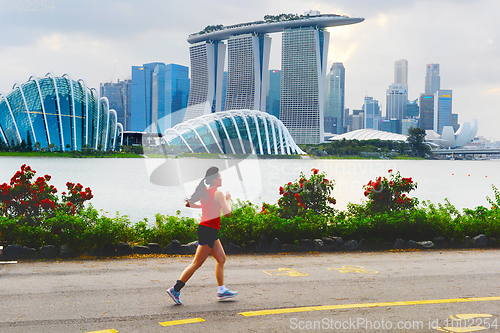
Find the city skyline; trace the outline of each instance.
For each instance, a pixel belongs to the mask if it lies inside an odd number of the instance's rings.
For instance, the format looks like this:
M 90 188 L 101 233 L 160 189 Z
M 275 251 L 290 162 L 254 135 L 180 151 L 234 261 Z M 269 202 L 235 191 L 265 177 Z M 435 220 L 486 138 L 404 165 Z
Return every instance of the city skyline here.
M 221 0 L 217 5 L 187 1 L 177 4 L 148 0 L 139 6 L 132 2 L 111 3 L 99 1 L 83 3 L 72 1 L 56 4 L 54 11 L 35 13 L 0 10 L 0 24 L 11 32 L 0 37 L 0 57 L 3 65 L 0 74 L 0 90 L 7 94 L 16 81 L 24 83 L 32 74 L 43 75 L 50 71 L 59 74 L 67 72 L 74 77 L 85 77 L 91 87 L 102 83 L 130 78 L 132 65 L 156 62 L 173 63 L 189 66 L 189 45 L 186 40 L 189 34 L 202 30 L 205 26 L 217 24 L 229 25 L 260 20 L 267 14 L 294 13 L 301 14 L 309 10 L 366 18 L 364 22 L 350 26 L 327 29 L 330 33 L 328 68 L 335 62 L 342 62 L 346 70 L 346 84 L 345 107 L 355 110 L 362 107 L 365 94 L 385 103 L 385 91 L 393 81 L 394 62 L 400 59 L 408 59 L 408 98 L 415 101 L 425 90 L 426 64 L 440 64 L 441 86 L 453 90 L 453 113 L 458 114 L 460 123 L 478 119 L 479 127 L 478 135 L 500 140 L 500 134 L 497 130 L 500 113 L 496 101 L 500 95 L 500 68 L 496 61 L 500 55 L 498 22 L 493 17 L 500 9 L 499 2 L 488 0 L 472 2 L 456 1 L 408 1 L 403 3 L 386 0 L 375 3 L 368 1 L 338 1 L 333 4 L 326 1 L 306 2 L 282 1 L 232 5 Z M 280 57 L 281 45 L 281 34 L 270 34 L 273 39 L 269 69 L 281 69 Z

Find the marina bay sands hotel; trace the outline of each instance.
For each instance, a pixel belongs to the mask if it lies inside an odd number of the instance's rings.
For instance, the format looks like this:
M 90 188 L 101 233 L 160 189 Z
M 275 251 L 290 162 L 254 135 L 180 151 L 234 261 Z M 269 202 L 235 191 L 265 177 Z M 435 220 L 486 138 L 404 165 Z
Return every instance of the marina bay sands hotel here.
M 224 110 L 248 109 L 266 111 L 266 97 L 269 79 L 269 64 L 271 41 L 268 33 L 282 32 L 281 73 L 281 94 L 280 119 L 296 142 L 300 144 L 322 142 L 324 134 L 323 125 L 323 118 L 325 103 L 325 80 L 327 72 L 327 58 L 329 42 L 329 34 L 325 28 L 362 22 L 364 19 L 331 14 L 321 14 L 315 10 L 301 15 L 292 15 L 266 16 L 264 21 L 249 22 L 230 26 L 208 26 L 203 31 L 189 35 L 187 40 L 190 44 L 191 80 L 190 95 L 184 121 L 222 110 L 223 95 L 223 84 L 226 50 L 228 55 L 227 85 Z

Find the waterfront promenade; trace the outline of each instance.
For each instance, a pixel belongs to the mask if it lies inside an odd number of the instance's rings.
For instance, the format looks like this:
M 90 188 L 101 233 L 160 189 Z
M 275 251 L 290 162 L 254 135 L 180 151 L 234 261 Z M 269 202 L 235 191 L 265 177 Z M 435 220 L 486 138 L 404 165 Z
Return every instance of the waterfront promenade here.
M 222 302 L 216 300 L 214 270 L 215 262 L 211 257 L 196 273 L 182 292 L 183 306 L 175 306 L 165 291 L 175 281 L 192 256 L 181 256 L 150 258 L 19 262 L 0 265 L 0 331 L 5 333 L 26 332 L 229 332 L 351 331 L 356 332 L 455 332 L 445 328 L 454 325 L 480 325 L 485 332 L 497 332 L 500 324 L 500 288 L 498 284 L 500 250 L 442 250 L 362 252 L 305 253 L 262 255 L 229 255 L 226 265 L 226 284 L 240 293 L 234 300 Z M 470 329 L 461 332 L 478 331 Z

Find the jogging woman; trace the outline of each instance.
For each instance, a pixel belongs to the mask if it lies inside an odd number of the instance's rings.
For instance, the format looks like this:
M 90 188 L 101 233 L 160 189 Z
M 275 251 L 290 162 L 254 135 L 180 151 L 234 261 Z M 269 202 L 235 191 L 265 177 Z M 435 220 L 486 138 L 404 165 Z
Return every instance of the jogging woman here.
M 222 179 L 217 167 L 212 167 L 207 170 L 204 180 L 203 178 L 192 195 L 187 201 L 186 206 L 193 208 L 202 208 L 202 218 L 197 230 L 198 238 L 198 246 L 192 263 L 184 270 L 179 279 L 173 287 L 169 288 L 167 292 L 174 301 L 178 304 L 183 304 L 180 300 L 180 291 L 198 268 L 203 264 L 210 253 L 216 260 L 216 277 L 218 285 L 217 298 L 221 300 L 233 297 L 237 295 L 237 291 L 232 291 L 225 287 L 224 282 L 224 265 L 226 258 L 224 250 L 218 236 L 218 232 L 220 225 L 220 219 L 221 209 L 224 215 L 231 214 L 230 195 L 227 191 L 225 197 L 222 192 L 218 190 L 222 183 Z

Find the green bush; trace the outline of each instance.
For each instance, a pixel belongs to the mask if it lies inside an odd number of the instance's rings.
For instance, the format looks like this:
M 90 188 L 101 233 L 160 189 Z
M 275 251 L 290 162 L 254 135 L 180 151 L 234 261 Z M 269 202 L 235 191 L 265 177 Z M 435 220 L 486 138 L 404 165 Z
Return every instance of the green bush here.
M 482 206 L 460 212 L 446 198 L 444 203 L 433 204 L 424 200 L 420 206 L 416 198 L 406 199 L 401 195 L 414 189 L 416 185 L 410 178 L 404 178 L 390 170 L 391 179 L 379 178 L 365 186 L 367 201 L 360 204 L 348 204 L 347 211 L 335 211 L 332 206 L 334 199 L 329 196 L 334 185 L 333 181 L 328 181 L 317 169 L 313 169 L 313 175 L 307 180 L 302 173 L 299 181 L 291 182 L 279 189 L 282 196 L 276 204 L 263 204 L 262 210 L 250 202 L 237 200 L 232 203 L 233 213 L 229 216 L 222 216 L 219 236 L 223 244 L 233 243 L 242 247 L 250 241 L 258 241 L 262 235 L 270 241 L 277 237 L 284 244 L 298 244 L 301 239 L 313 239 L 328 236 L 339 236 L 345 239 L 365 239 L 377 242 L 393 242 L 398 238 L 418 241 L 431 240 L 437 235 L 462 241 L 466 235 L 473 237 L 482 233 L 489 237 L 500 239 L 500 191 L 493 185 L 494 198 L 486 197 L 492 209 Z M 39 177 L 35 183 L 30 182 L 35 172 L 24 165 L 13 179 L 11 185 L 1 184 L 0 242 L 38 248 L 45 245 L 67 245 L 81 253 L 95 247 L 122 242 L 138 244 L 158 243 L 162 248 L 175 239 L 184 244 L 196 240 L 198 223 L 194 218 L 180 217 L 180 210 L 173 216 L 156 215 L 154 226 L 145 219 L 133 225 L 127 216 L 107 217 L 91 206 L 86 207 L 82 204 L 92 196 L 90 190 L 82 192 L 83 186 L 67 183 L 69 194 L 63 193 L 63 202 L 71 202 L 72 206 L 58 204 L 53 187 L 46 184 L 51 176 Z M 34 204 L 50 199 L 54 204 L 47 208 L 39 208 Z M 27 210 L 37 213 L 36 218 L 27 218 Z M 33 196 L 44 192 L 45 198 Z
M 157 243 L 163 247 L 169 244 L 173 240 L 178 240 L 181 244 L 185 244 L 197 240 L 197 230 L 198 224 L 196 220 L 192 218 L 180 217 L 178 211 L 178 214 L 174 216 L 165 216 L 160 214 L 156 214 L 156 219 L 155 226 L 150 229 L 146 228 L 143 230 L 144 243 L 150 243 L 148 242 Z

